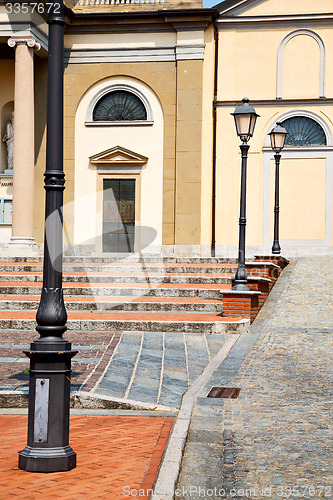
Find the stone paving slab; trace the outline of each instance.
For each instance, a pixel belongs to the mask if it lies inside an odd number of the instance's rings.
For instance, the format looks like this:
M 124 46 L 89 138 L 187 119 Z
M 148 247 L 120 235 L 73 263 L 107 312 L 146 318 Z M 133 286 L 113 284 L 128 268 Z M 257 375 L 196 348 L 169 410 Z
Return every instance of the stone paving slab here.
M 241 336 L 228 355 L 199 393 L 193 411 L 191 425 L 175 499 L 253 498 L 257 500 L 269 497 L 274 500 L 291 498 L 316 499 L 333 497 L 333 424 L 332 420 L 333 386 L 332 360 L 333 332 L 333 258 L 329 257 L 301 258 L 296 264 L 288 266 L 283 272 L 248 334 Z M 212 399 L 205 397 L 212 386 L 240 387 L 241 391 L 238 399 Z
M 204 370 L 209 362 L 224 344 L 231 334 L 218 334 L 214 335 L 173 333 L 169 332 L 123 332 L 121 339 L 105 372 L 103 377 L 93 389 L 94 393 L 121 398 L 153 403 L 171 407 L 179 408 L 184 394 L 190 386 Z

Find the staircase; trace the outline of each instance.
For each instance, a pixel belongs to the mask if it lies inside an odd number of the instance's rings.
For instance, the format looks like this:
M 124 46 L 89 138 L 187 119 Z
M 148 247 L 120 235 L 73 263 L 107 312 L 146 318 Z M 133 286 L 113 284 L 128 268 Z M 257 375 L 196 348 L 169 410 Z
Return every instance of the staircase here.
M 133 256 L 123 259 L 100 257 L 65 257 L 63 268 L 63 285 L 65 302 L 68 315 L 67 329 L 86 331 L 148 331 L 213 333 L 236 332 L 240 333 L 246 330 L 261 306 L 275 280 L 272 276 L 281 267 L 271 262 L 248 262 L 247 267 L 251 292 L 235 292 L 231 290 L 232 282 L 237 266 L 233 259 L 202 258 L 167 258 L 163 259 Z M 8 258 L 1 258 L 0 267 L 0 329 L 13 330 L 32 330 L 36 327 L 35 317 L 39 302 L 42 280 L 42 260 L 34 258 Z

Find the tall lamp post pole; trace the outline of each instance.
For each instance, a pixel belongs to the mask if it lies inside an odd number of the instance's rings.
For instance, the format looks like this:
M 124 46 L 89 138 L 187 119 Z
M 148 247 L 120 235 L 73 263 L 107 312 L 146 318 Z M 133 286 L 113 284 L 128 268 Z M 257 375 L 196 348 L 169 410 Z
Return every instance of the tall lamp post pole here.
M 48 20 L 49 30 L 47 123 L 47 145 L 45 182 L 46 198 L 43 285 L 37 317 L 37 328 L 40 338 L 34 341 L 25 353 L 30 359 L 29 406 L 28 423 L 28 444 L 19 454 L 19 468 L 31 472 L 53 472 L 70 470 L 76 466 L 76 454 L 69 445 L 69 415 L 71 359 L 76 353 L 71 347 L 71 343 L 61 337 L 66 330 L 67 315 L 63 300 L 62 281 L 62 238 L 63 224 L 62 215 L 64 183 L 63 160 L 63 75 L 64 12 L 64 6 L 62 0 L 55 0 L 50 9 Z
M 246 221 L 246 188 L 247 166 L 247 162 L 249 146 L 247 143 L 253 135 L 256 122 L 258 116 L 253 107 L 249 105 L 249 98 L 243 98 L 241 106 L 237 106 L 233 114 L 234 118 L 237 134 L 243 142 L 240 146 L 242 156 L 241 179 L 240 204 L 239 231 L 238 265 L 232 290 L 247 291 L 250 289 L 247 285 L 247 275 L 245 265 L 245 243 Z
M 286 137 L 288 133 L 286 129 L 282 125 L 280 122 L 277 122 L 276 127 L 269 133 L 271 142 L 271 146 L 275 153 L 274 157 L 275 159 L 275 194 L 274 217 L 274 238 L 272 248 L 272 253 L 277 255 L 281 253 L 281 248 L 279 242 L 279 178 L 279 170 L 281 155 L 280 153 L 283 148 L 285 144 Z

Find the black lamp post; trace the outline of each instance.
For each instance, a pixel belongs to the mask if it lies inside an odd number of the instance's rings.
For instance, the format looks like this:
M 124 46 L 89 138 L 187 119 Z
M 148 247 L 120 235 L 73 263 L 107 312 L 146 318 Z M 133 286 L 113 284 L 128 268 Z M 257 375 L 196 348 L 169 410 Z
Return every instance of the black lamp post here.
M 45 178 L 46 204 L 43 281 L 42 293 L 36 319 L 38 325 L 36 329 L 41 337 L 32 343 L 29 351 L 24 352 L 30 359 L 29 403 L 28 428 L 28 444 L 19 455 L 19 468 L 30 472 L 53 472 L 70 470 L 76 466 L 76 454 L 69 445 L 69 415 L 71 359 L 77 352 L 71 349 L 71 343 L 61 337 L 66 330 L 67 315 L 63 300 L 62 281 L 62 213 L 64 184 L 63 159 L 63 70 L 64 66 L 63 51 L 64 29 L 64 8 L 62 0 L 55 0 L 48 17 L 49 31 L 47 124 L 47 145 Z M 50 214 L 57 214 L 56 218 Z
M 246 219 L 246 178 L 247 160 L 249 147 L 248 142 L 253 135 L 256 122 L 258 116 L 253 107 L 249 105 L 249 98 L 243 98 L 241 106 L 237 106 L 233 114 L 234 118 L 237 134 L 243 142 L 240 146 L 242 157 L 241 182 L 240 203 L 239 234 L 238 266 L 235 278 L 235 283 L 232 289 L 242 291 L 248 291 L 249 287 L 246 285 L 247 281 L 247 275 L 245 265 L 245 241 Z
M 279 169 L 281 156 L 280 153 L 283 148 L 285 144 L 285 140 L 288 133 L 286 129 L 282 125 L 280 122 L 277 122 L 276 127 L 269 133 L 271 142 L 271 146 L 275 153 L 275 194 L 274 217 L 274 239 L 272 247 L 272 254 L 280 254 L 281 250 L 279 242 Z

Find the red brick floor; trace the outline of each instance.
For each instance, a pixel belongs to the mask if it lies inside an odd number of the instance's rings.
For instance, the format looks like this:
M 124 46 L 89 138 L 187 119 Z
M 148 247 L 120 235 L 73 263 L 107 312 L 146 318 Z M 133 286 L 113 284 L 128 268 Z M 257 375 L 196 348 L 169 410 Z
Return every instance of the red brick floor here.
M 75 415 L 71 417 L 70 444 L 77 453 L 77 467 L 71 471 L 58 473 L 29 473 L 18 469 L 18 453 L 26 444 L 27 415 L 0 415 L 0 422 L 2 441 L 0 456 L 0 499 L 17 498 L 21 500 L 40 498 L 44 500 L 53 499 L 69 500 L 96 499 L 121 500 L 128 498 L 149 499 L 143 492 L 152 488 L 173 422 L 173 417 L 87 416 L 79 416 Z

